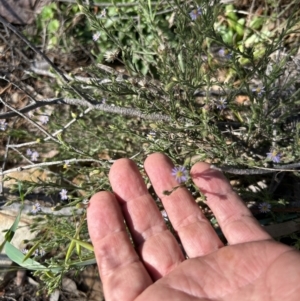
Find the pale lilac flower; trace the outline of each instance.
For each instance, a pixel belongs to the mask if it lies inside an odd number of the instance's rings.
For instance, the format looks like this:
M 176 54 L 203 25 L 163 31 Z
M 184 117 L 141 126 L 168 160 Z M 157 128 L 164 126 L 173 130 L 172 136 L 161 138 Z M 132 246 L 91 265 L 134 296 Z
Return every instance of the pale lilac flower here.
M 266 202 L 262 202 L 264 203 L 259 204 L 259 210 L 261 213 L 265 213 L 270 212 L 271 206 L 272 205 Z
M 41 211 L 41 207 L 39 203 L 37 201 L 32 207 L 31 213 L 35 214 Z
M 40 249 L 39 252 L 39 254 L 41 257 L 45 255 L 46 253 L 44 249 Z
M 60 194 L 61 198 L 61 200 L 67 200 L 68 198 L 67 193 L 69 192 L 65 189 L 62 189 L 59 194 Z
M 24 248 L 20 251 L 25 255 L 30 251 L 28 249 Z
M 231 53 L 227 50 L 223 48 L 221 48 L 218 52 L 218 53 L 220 57 L 224 57 L 226 59 L 230 59 L 232 57 L 232 53 Z
M 31 160 L 33 161 L 37 161 L 39 156 L 39 153 L 37 151 L 33 151 L 31 155 Z
M 279 163 L 281 159 L 281 153 L 280 153 L 275 150 L 274 150 L 271 152 L 267 153 L 267 158 L 271 160 L 275 163 Z
M 33 254 L 34 258 L 35 257 L 39 255 L 39 251 L 40 250 L 36 249 Z
M 93 34 L 93 41 L 97 42 L 96 41 L 100 38 L 101 35 L 101 32 L 97 32 Z
M 101 11 L 100 16 L 100 18 L 102 18 L 106 17 L 107 13 L 106 9 L 105 8 Z
M 26 151 L 26 155 L 29 156 L 33 155 L 32 154 L 32 153 L 31 149 L 27 149 Z
M 67 169 L 70 165 L 70 160 L 65 160 L 64 163 L 63 168 Z
M 29 118 L 32 118 L 34 115 L 34 111 L 29 111 L 27 114 Z
M 102 104 L 106 104 L 107 100 L 106 98 L 102 98 Z
M 171 173 L 173 177 L 174 175 L 178 183 L 182 183 L 186 181 L 187 181 L 188 176 L 188 172 L 184 166 L 177 166 L 173 168 Z
M 0 120 L 0 129 L 1 131 L 5 131 L 7 127 L 8 123 L 5 122 L 5 120 Z
M 253 87 L 252 92 L 257 94 L 258 96 L 262 96 L 265 92 L 265 88 L 263 87 L 256 87 L 258 88 L 254 88 Z
M 49 117 L 47 115 L 43 115 L 39 117 L 39 122 L 40 120 L 41 124 L 47 124 L 49 120 Z
M 216 99 L 215 102 L 216 107 L 220 110 L 222 110 L 226 108 L 227 106 L 227 102 L 225 98 L 218 98 L 220 99 Z
M 194 21 L 198 18 L 199 15 L 200 17 L 202 14 L 202 9 L 199 7 L 195 8 L 197 9 L 192 10 L 189 14 L 193 22 Z

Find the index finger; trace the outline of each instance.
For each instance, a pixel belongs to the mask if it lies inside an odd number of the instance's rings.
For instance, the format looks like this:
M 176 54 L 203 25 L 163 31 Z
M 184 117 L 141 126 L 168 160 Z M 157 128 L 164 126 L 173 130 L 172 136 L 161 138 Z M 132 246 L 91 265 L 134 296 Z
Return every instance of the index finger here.
M 272 237 L 262 228 L 236 192 L 234 192 L 228 181 L 223 174 L 223 173 L 215 169 L 212 169 L 210 165 L 202 162 L 203 163 L 196 163 L 191 170 L 191 176 L 195 184 L 206 197 L 207 200 L 207 204 L 213 212 L 229 244 L 235 244 L 270 239 Z

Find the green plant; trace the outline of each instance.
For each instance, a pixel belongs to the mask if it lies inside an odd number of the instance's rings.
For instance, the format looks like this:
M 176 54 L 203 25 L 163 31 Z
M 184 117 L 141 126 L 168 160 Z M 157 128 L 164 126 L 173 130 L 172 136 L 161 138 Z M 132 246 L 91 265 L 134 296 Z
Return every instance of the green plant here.
M 86 201 L 97 191 L 110 189 L 107 176 L 112 162 L 121 157 L 131 157 L 141 169 L 145 157 L 151 152 L 164 152 L 177 164 L 189 168 L 194 162 L 206 160 L 226 172 L 246 201 L 267 202 L 264 206 L 265 211 L 285 199 L 275 193 L 278 174 L 290 172 L 297 177 L 300 159 L 299 142 L 299 119 L 296 113 L 299 108 L 299 66 L 296 62 L 297 44 L 292 44 L 284 51 L 285 41 L 291 35 L 299 36 L 299 16 L 297 11 L 284 20 L 280 30 L 269 30 L 264 21 L 268 18 L 274 23 L 275 13 L 241 15 L 232 5 L 225 6 L 216 1 L 170 1 L 153 4 L 149 1 L 141 1 L 129 7 L 116 3 L 97 15 L 80 1 L 72 13 L 87 16 L 91 29 L 90 35 L 86 35 L 90 26 L 84 23 L 78 37 L 92 41 L 92 32 L 100 34 L 95 42 L 101 49 L 94 48 L 95 63 L 85 69 L 85 75 L 67 74 L 63 77 L 53 76 L 58 67 L 53 66 L 52 73 L 57 90 L 57 97 L 51 100 L 54 110 L 44 110 L 44 104 L 29 104 L 24 116 L 31 125 L 29 136 L 11 127 L 5 132 L 15 139 L 21 139 L 17 146 L 17 159 L 29 162 L 22 169 L 39 168 L 47 171 L 47 177 L 34 182 L 24 180 L 23 189 L 29 193 L 42 188 L 45 194 L 61 202 L 53 208 L 59 212 L 63 208 L 70 208 L 68 217 L 40 212 L 31 229 L 40 232 L 27 256 L 13 250 L 19 264 L 26 263 L 37 248 L 41 248 L 48 252 L 55 250 L 55 254 L 41 263 L 44 267 L 35 271 L 45 282 L 49 291 L 55 290 L 63 274 L 72 269 L 81 269 L 84 265 L 94 262 L 85 221 Z M 46 25 L 50 35 L 49 47 L 59 43 L 59 39 L 54 39 L 57 23 Z M 57 8 L 54 4 L 44 10 L 41 18 L 44 22 L 51 19 Z M 204 207 L 205 201 L 189 181 L 185 184 Z M 37 110 L 30 118 L 25 114 L 33 108 Z M 40 118 L 44 115 L 50 118 L 45 125 Z M 267 183 L 265 188 L 257 188 L 260 182 Z M 55 150 L 55 155 L 46 157 L 50 150 Z M 77 105 L 70 109 L 59 104 Z M 117 70 L 118 65 L 122 65 L 123 73 Z M 256 191 L 250 190 L 249 186 L 256 186 Z M 1 173 L 9 176 L 10 170 Z M 7 246 L 12 249 L 8 239 Z

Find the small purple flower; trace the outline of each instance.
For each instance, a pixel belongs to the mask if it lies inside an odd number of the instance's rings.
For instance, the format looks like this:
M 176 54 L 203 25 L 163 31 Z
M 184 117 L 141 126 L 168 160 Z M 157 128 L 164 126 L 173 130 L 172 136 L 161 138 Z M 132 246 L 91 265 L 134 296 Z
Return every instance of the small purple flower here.
M 30 251 L 28 249 L 24 248 L 20 251 L 25 255 Z
M 8 123 L 5 122 L 5 120 L 0 120 L 0 129 L 1 131 L 5 131 L 7 127 Z
M 263 87 L 256 87 L 258 88 L 254 88 L 253 87 L 252 92 L 257 94 L 258 96 L 262 96 L 265 92 L 265 88 Z
M 189 14 L 193 22 L 194 21 L 198 18 L 198 17 L 202 15 L 202 9 L 198 6 L 196 9 L 192 10 Z
M 184 166 L 177 166 L 173 168 L 171 173 L 173 177 L 174 175 L 176 179 L 179 184 L 184 182 L 187 181 L 188 176 L 188 172 Z
M 67 200 L 68 198 L 68 194 L 67 196 L 68 191 L 66 189 L 62 189 L 59 194 L 60 194 L 61 198 L 61 200 Z
M 93 34 L 93 41 L 95 41 L 95 42 L 100 38 L 101 34 L 101 32 L 95 32 L 97 33 Z
M 34 115 L 34 109 L 33 111 L 29 111 L 27 114 L 29 118 L 32 118 Z
M 106 98 L 102 98 L 102 104 L 106 104 L 107 100 Z
M 45 255 L 46 253 L 44 249 L 40 249 L 39 252 L 39 254 L 41 257 Z
M 221 48 L 218 52 L 219 56 L 222 57 L 226 59 L 231 59 L 232 55 L 232 53 L 231 53 L 227 50 L 223 48 Z
M 35 214 L 41 211 L 41 207 L 39 203 L 37 201 L 32 207 L 31 213 Z
M 107 13 L 106 9 L 105 8 L 101 11 L 100 16 L 100 18 L 102 18 L 106 17 Z
M 29 156 L 33 155 L 32 154 L 32 153 L 31 149 L 27 149 L 26 151 L 26 155 Z
M 63 168 L 67 169 L 70 165 L 70 160 L 65 160 L 64 163 Z
M 259 204 L 259 210 L 261 213 L 265 213 L 270 212 L 271 206 L 272 205 L 266 202 L 262 202 L 264 203 Z
M 49 119 L 50 118 L 46 115 L 43 115 L 39 117 L 39 121 L 42 122 L 40 123 L 44 125 L 48 123 Z
M 31 154 L 31 160 L 33 161 L 37 161 L 39 156 L 39 153 L 37 151 L 33 151 Z
M 227 106 L 227 102 L 225 98 L 219 98 L 221 99 L 216 99 L 215 102 L 216 107 L 220 110 L 222 110 L 226 108 Z
M 280 153 L 275 150 L 274 150 L 271 152 L 267 153 L 267 158 L 271 160 L 275 163 L 279 163 L 281 159 L 281 153 Z

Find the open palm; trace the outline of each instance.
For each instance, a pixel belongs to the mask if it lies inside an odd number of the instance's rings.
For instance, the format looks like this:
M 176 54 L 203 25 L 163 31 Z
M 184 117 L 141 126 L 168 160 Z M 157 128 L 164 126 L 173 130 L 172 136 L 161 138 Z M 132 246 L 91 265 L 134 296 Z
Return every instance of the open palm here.
M 182 187 L 175 190 L 169 195 L 164 195 L 162 191 L 171 190 L 178 184 L 171 174 L 173 166 L 169 158 L 162 154 L 157 153 L 149 156 L 145 162 L 145 169 L 158 196 L 161 200 L 180 242 L 180 244 L 168 229 L 160 212 L 149 193 L 142 177 L 134 163 L 126 158 L 115 162 L 111 169 L 109 177 L 114 193 L 100 192 L 92 197 L 88 210 L 88 227 L 93 244 L 100 274 L 103 284 L 106 301 L 115 300 L 129 301 L 134 300 L 225 300 L 236 301 L 251 300 L 255 301 L 286 300 L 300 300 L 300 255 L 298 251 L 272 240 L 257 222 L 221 173 L 205 163 L 197 163 L 192 167 L 191 176 L 195 184 L 206 197 L 208 205 L 214 213 L 222 230 L 228 241 L 228 246 L 224 246 L 187 189 Z M 131 234 L 131 240 L 128 236 L 126 224 Z M 133 240 L 135 249 L 130 241 Z

